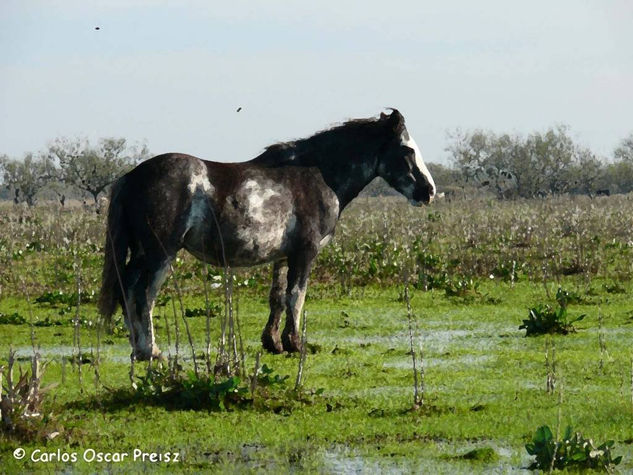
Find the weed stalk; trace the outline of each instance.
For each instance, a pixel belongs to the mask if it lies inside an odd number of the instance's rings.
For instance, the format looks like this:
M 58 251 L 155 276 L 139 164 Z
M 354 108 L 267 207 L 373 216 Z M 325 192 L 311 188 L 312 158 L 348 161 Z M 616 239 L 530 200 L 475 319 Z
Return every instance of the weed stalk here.
M 181 316 L 183 320 L 189 343 L 193 362 L 194 373 L 197 378 L 199 376 L 197 363 L 196 358 L 194 345 L 191 333 L 188 322 L 186 320 L 182 295 L 178 281 L 174 271 L 173 266 L 170 265 L 170 269 L 174 280 L 174 286 L 179 303 Z
M 251 397 L 255 398 L 254 397 L 257 386 L 258 380 L 258 375 L 260 367 L 261 350 L 260 352 L 259 350 L 256 356 L 255 363 L 255 364 L 252 376 L 251 375 L 250 387 Z
M 423 381 L 419 381 L 419 378 L 423 380 L 423 370 L 421 369 L 418 375 L 416 352 L 414 342 L 414 334 L 413 330 L 415 317 L 412 310 L 409 292 L 408 279 L 405 275 L 404 297 L 407 308 L 407 314 L 410 343 L 410 348 L 412 359 L 414 386 L 414 408 L 420 408 L 424 403 L 424 396 Z
M 82 364 L 80 329 L 81 322 L 80 321 L 81 293 L 81 276 L 79 263 L 75 248 L 73 246 L 73 252 L 75 260 L 74 264 L 76 275 L 76 281 L 77 303 L 75 314 L 73 321 L 74 330 L 73 345 L 73 356 L 75 356 L 75 347 L 77 351 L 77 355 L 73 358 L 73 362 L 76 361 L 78 372 L 78 380 L 80 389 L 80 393 L 83 393 Z
M 563 382 L 561 381 L 559 392 L 557 422 L 556 437 L 555 442 L 551 464 L 549 468 L 549 473 L 553 472 L 557 454 L 558 448 L 560 444 L 560 434 L 562 418 L 563 392 L 564 394 Z
M 98 392 L 100 381 L 100 356 L 101 334 L 101 324 L 98 323 L 96 329 L 96 355 L 94 359 L 93 358 L 94 377 L 95 391 Z
M 608 355 L 606 344 L 606 339 L 604 334 L 603 321 L 603 316 L 599 307 L 598 314 L 598 322 L 599 326 L 598 329 L 598 336 L 600 352 L 599 367 L 600 371 L 604 374 L 605 363 L 605 359 Z
M 211 312 L 207 277 L 208 275 L 208 267 L 204 265 L 201 266 L 202 272 L 201 271 L 202 277 L 205 300 L 206 319 L 205 322 L 205 360 L 207 372 L 207 377 L 211 377 L 212 372 L 211 361 L 211 339 L 210 332 L 211 334 L 210 326 Z
M 555 390 L 556 380 L 556 359 L 555 346 L 553 341 L 549 335 L 545 340 L 545 356 L 546 378 L 546 390 L 547 394 L 553 394 Z
M 170 378 L 174 379 L 174 369 L 172 364 L 173 360 L 171 350 L 171 335 L 170 328 L 169 319 L 166 314 L 163 314 L 162 317 L 164 319 L 165 323 L 167 343 L 167 349 L 168 355 L 167 359 L 168 371 Z
M 173 365 L 174 371 L 173 377 L 176 377 L 179 370 L 179 361 L 178 363 L 179 358 L 180 338 L 180 332 L 175 302 L 173 298 L 171 298 L 173 316 L 174 318 L 175 342 L 175 353 Z
M 235 320 L 237 331 L 237 336 L 239 341 L 240 361 L 240 366 L 243 379 L 246 377 L 246 368 L 245 359 L 246 359 L 243 342 L 241 327 L 239 313 L 239 294 L 236 299 L 236 303 Z

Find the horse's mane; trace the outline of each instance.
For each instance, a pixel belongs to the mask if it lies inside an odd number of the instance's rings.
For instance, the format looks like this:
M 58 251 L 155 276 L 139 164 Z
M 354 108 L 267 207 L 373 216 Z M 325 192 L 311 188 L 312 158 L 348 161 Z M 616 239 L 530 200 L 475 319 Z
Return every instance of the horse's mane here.
M 343 135 L 355 136 L 361 134 L 367 135 L 369 132 L 376 136 L 381 128 L 375 127 L 383 121 L 383 118 L 364 118 L 360 119 L 353 119 L 320 131 L 309 137 L 292 141 L 275 143 L 269 146 L 259 155 L 249 162 L 264 166 L 301 165 L 308 165 L 305 162 L 310 151 L 316 148 L 321 148 L 332 141 L 337 139 Z

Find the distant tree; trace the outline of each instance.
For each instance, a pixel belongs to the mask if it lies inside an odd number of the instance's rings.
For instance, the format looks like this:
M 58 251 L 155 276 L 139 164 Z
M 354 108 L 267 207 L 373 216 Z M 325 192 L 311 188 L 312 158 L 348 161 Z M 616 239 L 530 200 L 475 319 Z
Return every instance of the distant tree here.
M 544 133 L 536 133 L 529 135 L 524 145 L 530 160 L 530 171 L 534 175 L 533 182 L 538 184 L 534 191 L 545 190 L 557 194 L 569 191 L 572 184 L 570 181 L 569 172 L 572 166 L 579 161 L 578 149 L 568 134 L 568 127 L 564 126 L 549 129 Z M 524 197 L 530 193 L 527 189 Z
M 449 136 L 452 141 L 446 149 L 451 153 L 454 166 L 459 171 L 465 184 L 484 187 L 502 197 L 515 194 L 524 180 L 522 166 L 526 159 L 524 152 L 518 145 L 519 138 L 507 134 L 499 135 L 481 130 L 476 130 L 470 133 L 465 133 L 459 130 Z
M 614 156 L 616 160 L 627 161 L 633 163 L 633 132 L 621 141 L 620 145 L 616 148 L 614 152 Z
M 611 192 L 628 193 L 633 191 L 633 161 L 622 160 L 607 164 L 605 167 L 602 188 L 610 189 Z
M 567 170 L 565 179 L 568 185 L 566 190 L 578 194 L 594 194 L 598 189 L 610 188 L 605 182 L 606 165 L 600 160 L 588 149 L 579 148 L 577 152 L 577 157 L 574 163 Z
M 605 166 L 602 188 L 610 189 L 613 192 L 627 193 L 633 191 L 633 132 L 623 139 L 613 153 L 613 161 Z
M 465 181 L 488 187 L 500 197 L 518 196 L 529 197 L 544 193 L 560 193 L 568 191 L 573 187 L 570 174 L 573 168 L 588 160 L 587 152 L 576 146 L 570 136 L 566 125 L 548 129 L 545 133 L 536 132 L 525 137 L 517 135 L 501 134 L 479 130 L 468 133 L 459 130 L 448 137 L 453 140 L 446 149 L 451 153 L 454 165 L 461 171 Z M 592 166 L 594 162 L 588 161 Z
M 92 196 L 96 205 L 99 195 L 109 185 L 119 177 L 148 156 L 148 151 L 146 147 L 129 147 L 124 138 L 105 138 L 100 140 L 96 146 L 92 146 L 88 140 L 59 138 L 50 145 L 48 151 L 49 159 L 59 162 L 60 180 L 66 184 L 71 185 Z
M 15 203 L 25 202 L 30 206 L 36 205 L 37 195 L 51 181 L 51 177 L 54 176 L 54 164 L 46 157 L 27 153 L 23 160 L 13 160 L 5 156 L 0 157 L 0 167 L 4 186 L 9 189 Z
M 460 129 L 458 129 L 448 135 L 450 142 L 446 149 L 452 156 L 451 158 L 455 167 L 460 170 L 466 172 L 464 177 L 468 178 L 468 170 L 486 166 L 489 161 L 489 153 L 491 146 L 491 141 L 497 140 L 493 133 L 477 129 L 471 132 L 464 132 Z

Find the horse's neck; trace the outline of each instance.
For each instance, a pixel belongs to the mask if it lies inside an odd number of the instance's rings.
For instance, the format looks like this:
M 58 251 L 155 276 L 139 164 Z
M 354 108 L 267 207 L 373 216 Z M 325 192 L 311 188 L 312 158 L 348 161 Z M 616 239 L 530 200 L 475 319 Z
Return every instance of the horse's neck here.
M 332 160 L 331 156 L 336 156 L 335 154 L 329 155 L 326 150 L 319 156 L 314 156 L 314 164 L 320 171 L 326 183 L 335 193 L 339 201 L 339 205 L 341 212 L 377 175 L 377 163 L 378 161 L 377 152 L 368 150 L 355 153 L 356 157 L 347 157 L 337 160 Z
M 251 162 L 268 166 L 289 166 L 312 167 L 319 169 L 324 180 L 338 197 L 340 211 L 359 194 L 377 175 L 378 154 L 382 142 L 378 135 L 368 129 L 357 131 L 355 135 L 343 138 L 339 137 L 324 141 L 323 137 L 319 137 L 319 144 L 315 143 L 314 137 L 297 141 L 270 147 L 258 157 L 254 158 Z

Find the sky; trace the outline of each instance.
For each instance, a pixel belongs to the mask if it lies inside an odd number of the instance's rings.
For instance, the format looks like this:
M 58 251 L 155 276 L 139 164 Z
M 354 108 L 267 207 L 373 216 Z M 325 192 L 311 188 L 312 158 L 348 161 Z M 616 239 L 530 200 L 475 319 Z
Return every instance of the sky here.
M 271 143 L 305 137 L 347 119 L 376 116 L 388 106 L 400 109 L 427 162 L 448 163 L 447 145 L 451 131 L 479 129 L 526 134 L 560 124 L 569 124 L 573 138 L 602 157 L 610 157 L 621 139 L 633 131 L 633 3 L 628 0 L 533 0 L 529 2 L 501 0 L 385 1 L 260 1 L 72 0 L 0 0 L 0 153 L 16 158 L 45 149 L 56 137 L 123 137 L 133 144 L 146 144 L 152 153 L 179 152 L 224 162 L 249 160 Z

